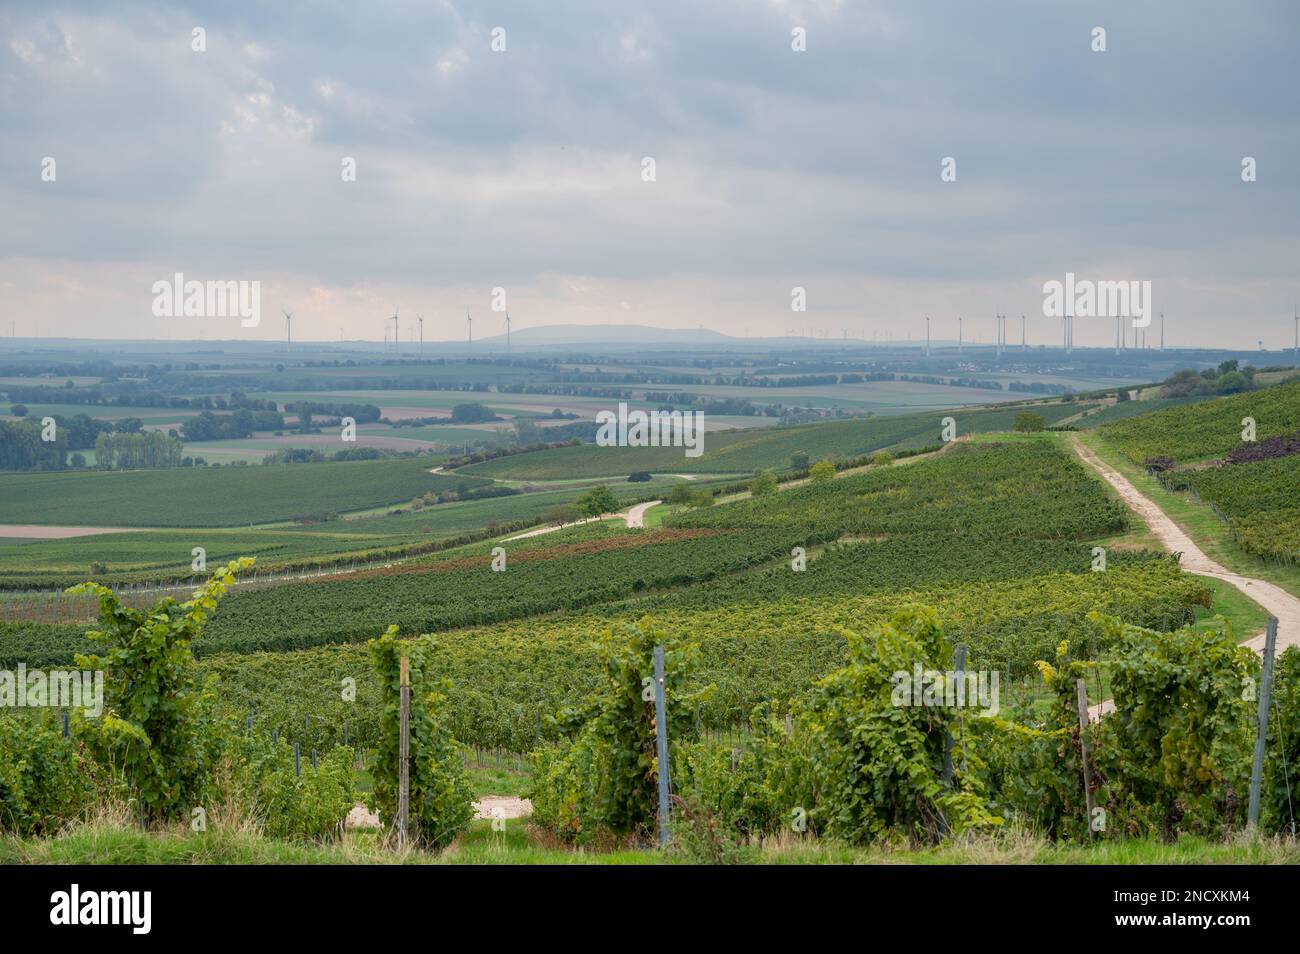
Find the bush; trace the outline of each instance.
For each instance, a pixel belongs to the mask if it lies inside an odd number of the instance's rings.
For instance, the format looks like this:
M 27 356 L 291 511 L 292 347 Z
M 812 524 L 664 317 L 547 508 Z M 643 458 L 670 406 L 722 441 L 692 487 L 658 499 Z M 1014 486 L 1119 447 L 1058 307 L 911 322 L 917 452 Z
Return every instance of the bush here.
M 242 558 L 217 571 L 188 602 L 180 603 L 170 597 L 159 599 L 148 612 L 123 605 L 111 589 L 91 582 L 71 588 L 70 593 L 90 592 L 98 595 L 104 630 L 87 632 L 87 638 L 103 645 L 102 654 L 75 656 L 78 667 L 104 670 L 104 711 L 92 720 L 74 712 L 73 719 L 77 737 L 84 741 L 97 762 L 120 771 L 131 792 L 139 799 L 147 818 L 177 817 L 202 801 L 210 769 L 219 751 L 220 740 L 211 729 L 210 711 L 213 697 L 209 687 L 199 685 L 192 643 L 201 636 L 205 624 L 239 571 L 253 565 L 253 558 Z
M 409 833 L 413 841 L 435 848 L 445 847 L 468 825 L 473 816 L 473 794 L 464 776 L 464 751 L 439 719 L 448 682 L 430 688 L 426 681 L 427 640 L 400 640 L 393 625 L 382 636 L 367 643 L 380 680 L 383 703 L 380 720 L 380 741 L 373 768 L 374 788 L 370 801 L 389 825 L 396 825 L 399 796 L 400 752 L 400 659 L 405 655 L 409 660 L 410 697 L 409 738 Z
M 779 485 L 775 473 L 769 470 L 761 473 L 752 480 L 749 485 L 752 496 L 758 497 L 776 493 Z
M 10 409 L 11 416 L 22 418 L 28 416 L 29 410 L 27 406 L 23 404 L 13 404 Z
M 835 464 L 829 460 L 821 460 L 812 466 L 809 476 L 812 482 L 817 483 L 821 483 L 834 479 L 836 472 Z
M 1046 427 L 1046 421 L 1041 415 L 1028 411 L 1023 411 L 1018 414 L 1013 425 L 1013 431 L 1027 433 L 1044 431 Z
M 631 482 L 647 482 L 652 479 L 652 475 L 648 472 L 634 472 L 629 474 L 628 481 Z
M 879 450 L 870 456 L 870 464 L 878 466 L 887 466 L 893 463 L 895 459 L 894 455 L 885 450 Z
M 1158 833 L 1170 841 L 1181 831 L 1218 836 L 1243 815 L 1249 778 L 1254 705 L 1243 688 L 1258 683 L 1259 660 L 1249 649 L 1238 644 L 1226 623 L 1208 634 L 1187 626 L 1169 633 L 1145 629 L 1093 614 L 1103 629 L 1104 638 L 1114 643 L 1111 681 L 1116 713 L 1103 720 L 1098 765 L 1110 781 L 1108 814 L 1134 833 Z
M 1292 646 L 1276 658 L 1261 801 L 1261 828 L 1265 831 L 1289 834 L 1293 832 L 1296 804 L 1300 799 L 1300 711 L 1300 648 Z
M 657 812 L 658 760 L 653 682 L 655 645 L 665 646 L 665 694 L 668 739 L 687 743 L 694 738 L 694 710 L 702 694 L 688 691 L 689 675 L 698 660 L 698 646 L 677 640 L 656 629 L 649 617 L 603 634 L 598 649 L 603 678 L 601 686 L 580 709 L 565 709 L 554 718 L 563 741 L 535 752 L 532 798 L 534 821 L 567 841 L 584 842 L 600 836 L 647 839 L 655 826 Z
M 349 747 L 336 747 L 313 769 L 306 754 L 301 755 L 301 776 L 295 773 L 288 743 L 281 743 L 282 755 L 279 766 L 266 774 L 261 781 L 257 802 L 266 834 L 271 837 L 320 841 L 341 837 L 347 816 L 355 802 L 352 768 L 353 752 Z
M 0 831 L 23 835 L 48 835 L 79 816 L 92 803 L 95 794 L 92 767 L 86 763 L 75 743 L 62 737 L 62 730 L 51 712 L 40 718 L 29 718 L 26 713 L 0 717 Z

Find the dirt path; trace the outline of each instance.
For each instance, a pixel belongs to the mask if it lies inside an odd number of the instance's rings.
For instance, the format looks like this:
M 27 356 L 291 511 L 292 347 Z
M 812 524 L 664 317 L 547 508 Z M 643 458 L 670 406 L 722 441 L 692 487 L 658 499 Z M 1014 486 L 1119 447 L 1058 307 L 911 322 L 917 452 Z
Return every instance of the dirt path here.
M 475 818 L 482 819 L 513 819 L 528 816 L 533 812 L 530 800 L 514 796 L 486 795 L 474 802 Z M 349 829 L 360 828 L 382 828 L 378 814 L 370 811 L 364 803 L 357 802 L 346 817 L 345 827 Z
M 1300 600 L 1275 584 L 1234 573 L 1207 557 L 1185 532 L 1153 502 L 1088 448 L 1075 440 L 1072 445 L 1080 458 L 1095 470 L 1114 488 L 1129 507 L 1141 517 L 1156 537 L 1167 550 L 1181 555 L 1180 564 L 1188 572 L 1218 579 L 1230 584 L 1252 599 L 1278 620 L 1277 651 L 1300 644 Z M 1263 653 L 1265 636 L 1262 632 L 1242 642 L 1258 653 Z M 1089 709 L 1094 717 L 1112 710 L 1113 705 L 1108 701 Z
M 94 535 L 130 532 L 143 532 L 149 528 L 133 527 L 84 527 L 0 524 L 0 537 L 28 539 L 63 539 Z
M 531 530 L 506 538 L 505 543 L 546 534 L 570 527 L 607 519 L 623 519 L 628 528 L 643 528 L 645 513 L 652 507 L 662 502 L 657 500 L 636 504 L 628 510 L 620 513 L 585 518 L 560 525 L 552 525 Z

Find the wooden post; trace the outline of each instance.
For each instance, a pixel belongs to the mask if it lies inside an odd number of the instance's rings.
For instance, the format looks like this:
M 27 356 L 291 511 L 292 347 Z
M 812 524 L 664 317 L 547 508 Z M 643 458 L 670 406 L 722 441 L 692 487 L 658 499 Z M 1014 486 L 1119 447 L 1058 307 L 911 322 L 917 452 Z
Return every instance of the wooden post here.
M 1085 680 L 1079 677 L 1076 681 L 1078 715 L 1080 724 L 1080 739 L 1084 789 L 1087 813 L 1086 824 L 1090 841 L 1096 836 L 1093 827 L 1094 802 L 1090 782 L 1089 757 L 1086 735 L 1089 723 Z
M 1274 617 L 1269 617 L 1267 627 L 1263 661 L 1262 684 L 1260 688 L 1258 702 L 1257 733 L 1255 744 L 1248 805 L 1248 830 L 1257 828 L 1260 810 L 1262 775 L 1266 743 L 1268 718 L 1274 667 L 1274 659 L 1278 620 Z
M 954 772 L 952 758 L 953 739 L 950 733 L 945 735 L 944 754 L 944 764 L 943 775 L 945 784 L 951 786 L 954 780 Z M 967 648 L 965 644 L 959 644 L 954 648 L 953 661 L 953 670 L 955 678 L 960 682 L 964 680 L 964 671 L 966 659 Z
M 410 709 L 410 682 L 409 659 L 406 655 L 400 658 L 400 687 L 399 774 L 398 829 L 399 846 L 404 847 L 407 842 L 409 809 L 409 731 Z
M 297 777 L 301 777 L 300 758 L 300 744 L 294 741 L 293 746 L 295 773 Z
M 666 847 L 669 840 L 669 752 L 667 734 L 665 688 L 665 668 L 664 647 L 656 646 L 654 650 L 654 681 L 656 721 L 658 774 L 658 806 L 659 842 L 661 847 Z

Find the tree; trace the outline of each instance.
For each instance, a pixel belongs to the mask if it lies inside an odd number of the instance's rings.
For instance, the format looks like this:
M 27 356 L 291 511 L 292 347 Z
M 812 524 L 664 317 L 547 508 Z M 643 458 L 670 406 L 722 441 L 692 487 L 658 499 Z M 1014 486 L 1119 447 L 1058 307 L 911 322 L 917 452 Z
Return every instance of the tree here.
M 885 450 L 879 450 L 872 455 L 870 461 L 873 465 L 880 466 L 887 466 L 893 463 L 895 459 L 894 455 Z
M 20 418 L 26 417 L 30 411 L 25 404 L 13 404 L 10 409 L 12 416 Z
M 1232 394 L 1250 390 L 1251 382 L 1241 371 L 1232 370 L 1219 377 L 1215 384 L 1216 391 L 1220 394 Z
M 820 483 L 832 480 L 835 478 L 836 471 L 834 463 L 828 459 L 824 459 L 819 461 L 811 467 L 810 474 L 811 481 L 814 483 Z
M 750 483 L 750 491 L 752 496 L 756 497 L 768 495 L 774 493 L 778 490 L 778 482 L 775 474 L 771 470 L 766 470 L 756 476 Z
M 619 500 L 608 486 L 603 484 L 589 490 L 575 501 L 575 506 L 579 512 L 592 517 L 596 517 L 619 510 L 620 506 Z
M 687 481 L 674 486 L 668 495 L 667 502 L 674 505 L 684 505 L 690 503 L 692 496 L 692 489 Z
M 1013 426 L 1013 431 L 1025 433 L 1044 431 L 1046 427 L 1046 421 L 1042 416 L 1036 413 L 1028 411 L 1024 411 L 1018 414 Z
M 807 452 L 801 451 L 797 451 L 791 457 L 791 465 L 793 470 L 800 471 L 808 469 L 810 464 L 810 458 Z

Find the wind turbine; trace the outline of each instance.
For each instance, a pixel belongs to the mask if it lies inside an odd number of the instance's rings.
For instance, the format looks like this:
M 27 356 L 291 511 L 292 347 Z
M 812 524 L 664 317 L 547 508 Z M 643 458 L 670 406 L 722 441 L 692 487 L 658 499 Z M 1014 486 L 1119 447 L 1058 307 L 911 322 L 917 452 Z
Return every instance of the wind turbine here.
M 468 346 L 469 350 L 472 354 L 472 319 L 467 308 Z
M 291 345 L 292 341 L 291 334 L 291 329 L 292 313 L 282 309 L 284 315 L 286 320 L 286 336 L 287 346 L 286 350 L 291 350 Z
M 1295 306 L 1293 306 L 1293 312 L 1296 330 L 1295 335 L 1295 343 L 1293 351 L 1293 366 L 1300 367 L 1300 310 L 1296 310 Z
M 926 358 L 930 357 L 930 344 L 931 340 L 930 327 L 930 316 L 926 315 L 925 317 L 926 323 Z
M 1022 312 L 1022 353 L 1027 349 L 1026 326 L 1026 321 L 1025 316 Z
M 959 328 L 958 351 L 960 354 L 962 350 L 963 339 L 962 326 L 962 318 L 960 315 L 958 319 Z
M 422 359 L 423 325 L 423 316 L 417 313 L 417 320 L 419 327 L 419 355 Z
M 509 358 L 510 352 L 510 317 L 507 310 L 505 318 L 507 338 L 507 355 Z
M 391 319 L 394 323 L 393 336 L 394 352 L 398 351 L 400 347 L 398 308 L 395 306 L 394 314 Z

